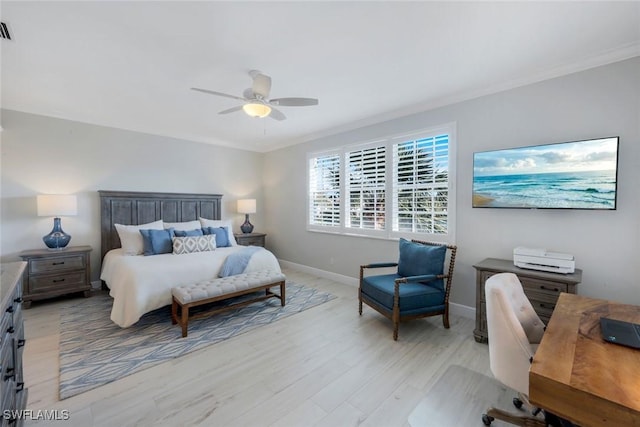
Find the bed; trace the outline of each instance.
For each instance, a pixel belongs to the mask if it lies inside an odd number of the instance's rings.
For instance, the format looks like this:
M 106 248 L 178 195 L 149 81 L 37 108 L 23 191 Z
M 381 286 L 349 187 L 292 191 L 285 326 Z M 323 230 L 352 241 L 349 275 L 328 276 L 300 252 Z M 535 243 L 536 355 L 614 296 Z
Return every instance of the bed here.
M 171 287 L 194 283 L 216 277 L 228 255 L 244 250 L 241 246 L 217 248 L 213 251 L 176 255 L 170 253 L 150 256 L 130 256 L 123 253 L 115 224 L 136 225 L 149 223 L 159 220 L 176 223 L 196 220 L 201 217 L 213 220 L 220 220 L 222 195 L 216 194 L 161 193 L 139 192 L 99 191 L 101 203 L 101 246 L 102 264 L 101 279 L 108 289 L 113 301 L 111 320 L 123 328 L 128 327 L 136 323 L 145 313 L 171 304 Z M 280 267 L 274 255 L 266 249 L 260 249 L 252 255 L 244 272 L 268 269 L 280 272 Z

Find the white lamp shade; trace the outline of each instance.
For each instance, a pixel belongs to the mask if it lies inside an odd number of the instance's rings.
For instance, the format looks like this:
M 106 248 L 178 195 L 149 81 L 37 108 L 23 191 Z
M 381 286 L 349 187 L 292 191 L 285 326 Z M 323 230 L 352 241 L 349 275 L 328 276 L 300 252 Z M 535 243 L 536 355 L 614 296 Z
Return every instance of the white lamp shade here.
M 73 216 L 77 215 L 77 199 L 75 195 L 37 195 L 37 212 L 38 216 L 47 216 L 51 217 L 66 216 Z
M 241 199 L 237 201 L 237 211 L 240 213 L 248 214 L 257 212 L 256 211 L 256 200 L 254 199 Z

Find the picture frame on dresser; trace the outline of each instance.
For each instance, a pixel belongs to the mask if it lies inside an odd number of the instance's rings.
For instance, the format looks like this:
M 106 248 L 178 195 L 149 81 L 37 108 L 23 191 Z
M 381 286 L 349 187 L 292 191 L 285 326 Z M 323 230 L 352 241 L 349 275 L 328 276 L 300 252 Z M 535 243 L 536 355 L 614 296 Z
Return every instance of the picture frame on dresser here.
M 474 337 L 477 342 L 484 343 L 488 342 L 485 295 L 485 283 L 488 278 L 495 274 L 506 272 L 516 274 L 522 285 L 525 293 L 537 314 L 546 325 L 550 318 L 561 292 L 577 294 L 577 285 L 581 282 L 582 270 L 576 268 L 574 273 L 568 274 L 553 273 L 516 267 L 511 260 L 488 258 L 472 266 L 476 269 L 476 326 L 474 330 Z

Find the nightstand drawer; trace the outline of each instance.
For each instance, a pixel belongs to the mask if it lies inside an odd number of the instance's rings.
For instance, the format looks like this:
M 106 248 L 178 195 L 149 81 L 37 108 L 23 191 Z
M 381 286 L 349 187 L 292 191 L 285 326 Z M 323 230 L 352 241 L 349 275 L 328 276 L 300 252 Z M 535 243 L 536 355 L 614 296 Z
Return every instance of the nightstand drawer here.
M 266 233 L 236 233 L 234 234 L 237 244 L 243 246 L 258 246 L 265 247 L 265 241 Z
M 241 239 L 242 241 L 242 245 L 247 246 L 263 246 L 264 244 L 264 238 L 262 237 L 248 237 L 250 238 L 245 238 Z
M 84 269 L 85 265 L 84 261 L 85 257 L 82 255 L 72 255 L 68 256 L 42 259 L 32 259 L 29 263 L 29 273 L 31 274 L 52 273 L 60 271 L 75 269 Z
M 57 275 L 39 276 L 30 277 L 29 282 L 29 294 L 49 292 L 50 291 L 60 291 L 65 289 L 78 290 L 82 290 L 89 287 L 86 280 L 85 271 L 80 271 Z

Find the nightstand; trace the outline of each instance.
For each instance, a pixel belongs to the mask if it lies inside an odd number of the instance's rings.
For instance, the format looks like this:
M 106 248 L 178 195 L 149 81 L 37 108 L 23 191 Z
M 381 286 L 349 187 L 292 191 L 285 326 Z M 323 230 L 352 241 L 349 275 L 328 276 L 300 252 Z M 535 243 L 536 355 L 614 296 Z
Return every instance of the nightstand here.
M 258 246 L 265 247 L 265 241 L 266 233 L 234 233 L 234 236 L 238 245 L 247 246 Z
M 83 292 L 85 297 L 89 297 L 91 288 L 90 279 L 90 259 L 89 255 L 92 249 L 90 246 L 78 246 L 74 247 L 68 247 L 62 250 L 37 249 L 20 252 L 20 257 L 28 263 L 23 286 L 23 308 L 30 308 L 31 302 L 34 301 L 77 292 Z

